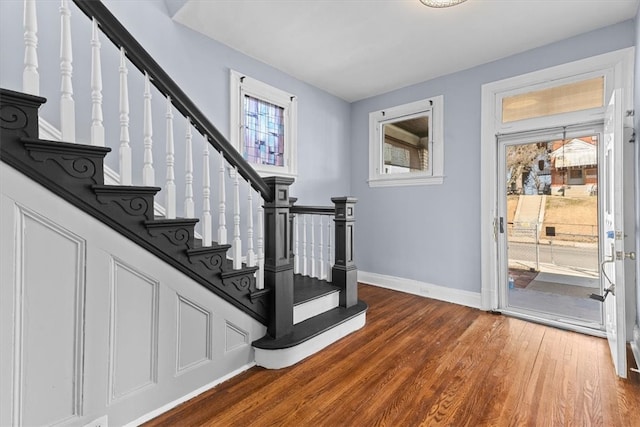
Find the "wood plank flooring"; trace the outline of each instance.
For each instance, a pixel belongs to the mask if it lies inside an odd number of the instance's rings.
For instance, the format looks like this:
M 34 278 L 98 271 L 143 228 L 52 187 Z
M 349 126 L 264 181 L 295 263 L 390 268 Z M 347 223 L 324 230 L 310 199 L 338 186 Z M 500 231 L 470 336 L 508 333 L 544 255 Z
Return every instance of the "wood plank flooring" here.
M 148 426 L 516 426 L 640 426 L 640 376 L 631 372 L 628 380 L 619 380 L 615 376 L 606 340 L 565 331 L 465 307 L 366 285 L 359 285 L 360 298 L 368 302 L 367 326 L 293 367 L 275 371 L 255 367 L 149 422 Z

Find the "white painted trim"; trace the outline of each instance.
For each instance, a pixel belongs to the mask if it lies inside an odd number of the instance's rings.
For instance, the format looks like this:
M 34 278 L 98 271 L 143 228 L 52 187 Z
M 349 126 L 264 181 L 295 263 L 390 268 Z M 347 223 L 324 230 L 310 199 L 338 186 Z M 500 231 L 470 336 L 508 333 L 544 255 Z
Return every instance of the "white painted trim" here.
M 632 339 L 630 343 L 633 355 L 636 363 L 636 367 L 640 369 L 640 325 L 635 325 L 634 327 Z
M 308 357 L 316 353 L 344 337 L 362 328 L 366 322 L 366 311 L 296 346 L 282 349 L 272 350 L 259 349 L 254 347 L 256 364 L 268 369 L 279 369 L 291 366 Z
M 61 131 L 41 117 L 40 116 L 38 120 L 39 128 L 39 137 L 40 139 L 56 141 L 62 141 L 62 136 Z
M 205 392 L 226 381 L 255 366 L 254 362 L 245 365 L 219 378 L 214 381 L 199 388 L 177 399 L 130 422 L 124 425 L 124 427 L 136 427 L 152 419 L 157 417 L 183 403 Z
M 362 271 L 358 271 L 358 282 L 372 285 L 434 299 L 475 308 L 481 308 L 481 293 L 450 288 L 411 279 L 397 277 Z
M 296 324 L 315 316 L 335 308 L 339 306 L 339 291 L 337 290 L 331 293 L 300 304 L 295 305 L 293 309 L 293 323 Z
M 633 68 L 634 47 L 623 49 L 521 75 L 482 85 L 481 136 L 481 285 L 482 308 L 486 310 L 498 308 L 498 291 L 500 283 L 504 283 L 506 279 L 498 264 L 498 249 L 496 236 L 497 198 L 496 189 L 498 165 L 498 147 L 496 141 L 496 134 L 508 132 L 521 132 L 539 128 L 543 122 L 545 127 L 552 127 L 569 123 L 575 121 L 576 113 L 547 117 L 542 123 L 539 119 L 525 120 L 505 124 L 499 123 L 500 111 L 499 97 L 505 93 L 509 93 L 541 83 L 597 71 L 601 71 L 612 77 L 606 82 L 605 95 L 617 87 L 624 87 L 626 104 L 623 109 L 628 110 L 633 108 L 631 93 L 633 89 Z M 589 116 L 588 122 L 604 117 L 602 113 Z

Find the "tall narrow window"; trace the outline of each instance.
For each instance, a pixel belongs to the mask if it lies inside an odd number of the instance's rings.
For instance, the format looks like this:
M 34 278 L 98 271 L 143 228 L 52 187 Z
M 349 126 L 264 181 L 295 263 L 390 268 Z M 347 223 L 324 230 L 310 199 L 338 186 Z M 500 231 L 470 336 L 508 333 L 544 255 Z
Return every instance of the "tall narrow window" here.
M 295 96 L 239 73 L 232 70 L 230 74 L 231 84 L 231 95 L 230 99 L 231 111 L 231 141 L 244 158 L 263 176 L 275 175 L 295 177 L 296 169 L 297 104 Z

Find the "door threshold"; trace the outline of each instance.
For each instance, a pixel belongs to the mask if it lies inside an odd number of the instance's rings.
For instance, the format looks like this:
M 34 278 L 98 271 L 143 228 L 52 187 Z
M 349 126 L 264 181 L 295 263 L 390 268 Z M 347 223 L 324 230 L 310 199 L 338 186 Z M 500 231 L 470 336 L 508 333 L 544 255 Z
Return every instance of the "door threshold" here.
M 603 328 L 603 326 L 595 323 L 585 322 L 581 322 L 575 319 L 557 318 L 546 318 L 534 313 L 530 313 L 503 308 L 498 310 L 503 314 L 509 316 L 532 322 L 580 333 L 587 335 L 606 338 L 606 332 Z

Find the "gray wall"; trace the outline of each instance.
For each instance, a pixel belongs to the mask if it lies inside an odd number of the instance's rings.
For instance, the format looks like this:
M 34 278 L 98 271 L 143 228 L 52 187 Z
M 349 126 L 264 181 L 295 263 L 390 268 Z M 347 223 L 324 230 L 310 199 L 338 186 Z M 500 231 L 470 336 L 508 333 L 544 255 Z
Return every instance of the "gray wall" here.
M 129 2 L 106 0 L 106 5 L 154 58 L 193 100 L 225 136 L 229 136 L 229 69 L 233 68 L 297 96 L 299 121 L 298 178 L 292 189 L 292 195 L 299 197 L 301 204 L 330 204 L 330 197 L 350 194 L 349 140 L 350 105 L 344 101 L 199 34 L 171 20 L 170 12 L 163 1 L 141 1 Z M 41 95 L 51 99 L 43 111 L 45 118 L 57 126 L 59 113 L 55 101 L 59 96 L 59 1 L 39 1 L 38 6 Z M 0 87 L 21 90 L 23 45 L 22 38 L 22 0 L 2 0 L 0 6 Z M 71 3 L 74 46 L 73 80 L 78 120 L 78 140 L 83 143 L 89 139 L 90 88 L 89 83 L 90 57 L 90 22 Z M 117 149 L 118 133 L 118 54 L 109 41 L 102 37 L 105 125 L 109 145 Z M 142 159 L 142 101 L 143 81 L 137 70 L 130 69 L 131 135 L 134 161 Z M 165 109 L 161 94 L 153 92 L 154 159 L 156 163 L 156 184 L 164 180 Z M 184 163 L 181 145 L 184 128 L 181 120 L 176 119 L 175 129 L 176 145 L 176 173 L 182 173 Z M 117 156 L 109 156 L 106 164 L 117 170 Z M 200 153 L 201 140 L 194 137 L 194 153 Z M 196 180 L 200 177 L 200 161 L 195 158 Z M 141 172 L 134 172 L 134 179 L 141 179 Z M 179 201 L 183 190 L 178 186 Z M 16 59 L 7 62 L 8 56 Z
M 352 167 L 351 186 L 353 195 L 358 198 L 356 262 L 360 270 L 411 279 L 457 289 L 479 292 L 481 272 L 480 243 L 480 190 L 481 86 L 487 83 L 634 45 L 635 25 L 633 20 L 624 22 L 467 70 L 449 75 L 354 103 L 351 112 Z M 369 188 L 366 181 L 368 177 L 368 116 L 369 112 L 441 94 L 444 95 L 445 180 L 443 185 L 411 187 Z

